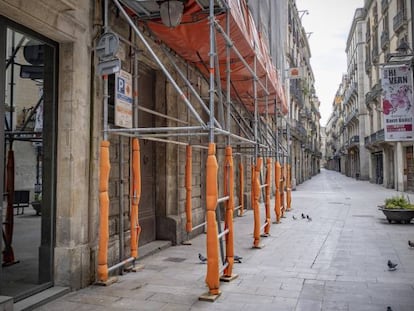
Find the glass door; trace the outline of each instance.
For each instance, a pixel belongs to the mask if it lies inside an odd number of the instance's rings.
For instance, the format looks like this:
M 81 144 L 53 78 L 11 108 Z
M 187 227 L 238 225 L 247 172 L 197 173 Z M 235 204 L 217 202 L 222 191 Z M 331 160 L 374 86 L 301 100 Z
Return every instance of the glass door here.
M 0 97 L 2 103 L 0 109 L 1 120 L 0 125 L 4 129 L 0 137 L 1 174 L 2 174 L 0 191 L 2 196 L 1 206 L 2 236 L 1 244 L 2 254 L 2 263 L 0 273 L 0 295 L 11 296 L 17 301 L 51 286 L 53 278 L 53 242 L 54 222 L 55 162 L 56 78 L 56 64 L 57 46 L 52 42 L 0 16 Z

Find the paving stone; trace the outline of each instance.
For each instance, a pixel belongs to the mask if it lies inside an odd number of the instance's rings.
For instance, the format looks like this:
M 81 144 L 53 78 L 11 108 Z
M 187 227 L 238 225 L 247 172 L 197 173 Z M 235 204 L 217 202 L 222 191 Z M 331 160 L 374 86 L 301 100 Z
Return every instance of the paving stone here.
M 39 310 L 95 311 L 110 310 L 138 310 L 216 310 L 231 311 L 240 310 L 265 311 L 292 310 L 355 311 L 386 310 L 387 305 L 392 305 L 394 311 L 414 311 L 414 250 L 408 249 L 407 242 L 413 235 L 412 226 L 389 224 L 377 207 L 387 197 L 395 195 L 395 191 L 363 181 L 357 181 L 335 172 L 322 170 L 321 174 L 298 186 L 292 194 L 292 210 L 280 224 L 271 226 L 271 237 L 261 240 L 266 246 L 259 250 L 252 250 L 253 213 L 249 209 L 243 217 L 235 217 L 235 252 L 244 258 L 242 264 L 235 264 L 233 270 L 239 277 L 229 283 L 221 283 L 220 288 L 222 294 L 214 303 L 199 301 L 197 297 L 208 291 L 205 282 L 207 266 L 199 263 L 197 253 L 206 254 L 204 234 L 194 237 L 191 246 L 172 246 L 138 261 L 146 267 L 142 271 L 119 276 L 119 282 L 107 287 L 92 286 L 66 295 L 39 308 Z M 399 263 L 397 271 L 389 272 L 386 266 L 388 258 Z M 309 214 L 313 219 L 312 223 L 300 219 L 300 213 Z M 181 262 L 170 262 L 167 258 L 186 258 Z M 294 221 L 290 215 L 296 215 L 299 219 Z M 262 204 L 261 213 L 265 212 Z

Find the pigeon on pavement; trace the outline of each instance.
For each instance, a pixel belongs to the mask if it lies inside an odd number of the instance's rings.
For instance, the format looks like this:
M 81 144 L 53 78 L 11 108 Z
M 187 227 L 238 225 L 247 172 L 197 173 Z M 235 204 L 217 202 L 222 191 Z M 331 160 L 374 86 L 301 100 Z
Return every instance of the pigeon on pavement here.
M 413 242 L 409 240 L 408 241 L 408 245 L 412 248 L 414 248 L 414 242 Z
M 234 256 L 234 262 L 241 263 L 243 262 L 241 261 L 242 259 L 242 257 L 235 255 Z
M 202 255 L 200 252 L 198 255 L 198 257 L 201 262 L 202 263 L 206 263 L 207 262 L 207 258 Z
M 392 309 L 389 305 L 387 308 L 387 311 L 392 311 Z
M 395 271 L 398 264 L 394 263 L 390 260 L 389 259 L 387 263 L 389 270 L 390 271 Z
M 308 215 L 306 215 L 306 218 L 309 220 L 307 221 L 312 221 L 312 218 Z
M 297 219 L 294 214 L 292 217 L 294 220 L 298 220 Z
M 304 214 L 302 213 L 301 215 L 302 219 L 305 219 L 306 218 Z

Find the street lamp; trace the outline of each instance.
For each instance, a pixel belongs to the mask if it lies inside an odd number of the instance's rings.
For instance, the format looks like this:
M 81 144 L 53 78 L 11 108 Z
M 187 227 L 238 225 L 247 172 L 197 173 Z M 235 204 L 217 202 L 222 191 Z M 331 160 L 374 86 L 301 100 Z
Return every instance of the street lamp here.
M 181 21 L 184 9 L 184 2 L 179 0 L 167 0 L 163 1 L 158 1 L 158 2 L 160 6 L 160 13 L 161 19 L 164 25 L 168 27 L 173 28 L 179 25 Z

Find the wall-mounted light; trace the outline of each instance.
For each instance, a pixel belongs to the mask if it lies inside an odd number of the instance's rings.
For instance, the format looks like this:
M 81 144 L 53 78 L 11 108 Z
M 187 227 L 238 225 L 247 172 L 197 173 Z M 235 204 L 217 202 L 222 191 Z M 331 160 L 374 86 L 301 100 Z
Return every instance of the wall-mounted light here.
M 181 21 L 184 9 L 184 5 L 183 1 L 175 0 L 168 0 L 160 2 L 160 13 L 161 19 L 164 25 L 168 27 L 173 28 L 179 25 Z

